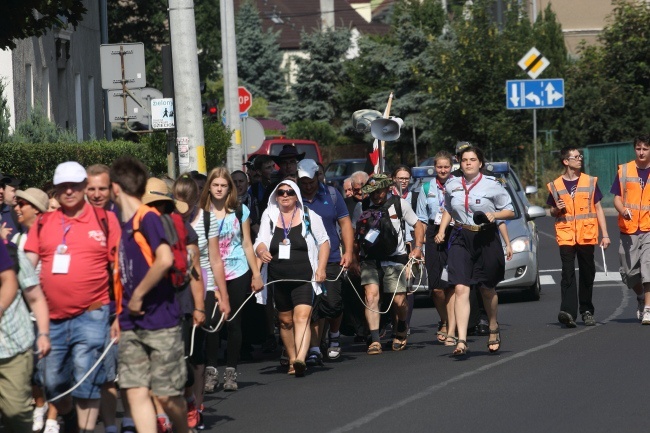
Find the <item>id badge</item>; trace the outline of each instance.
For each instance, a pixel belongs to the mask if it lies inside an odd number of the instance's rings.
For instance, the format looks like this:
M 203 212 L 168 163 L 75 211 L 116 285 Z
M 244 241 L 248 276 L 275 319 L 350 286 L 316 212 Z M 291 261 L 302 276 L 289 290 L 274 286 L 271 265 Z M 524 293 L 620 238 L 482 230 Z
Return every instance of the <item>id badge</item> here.
M 71 256 L 68 254 L 55 254 L 54 257 L 52 271 L 53 274 L 67 274 L 69 271 Z
M 379 234 L 379 231 L 375 229 L 370 229 L 372 230 L 369 230 L 364 239 L 371 243 L 374 243 L 377 238 Z
M 434 223 L 436 225 L 440 225 L 442 218 L 443 214 L 442 212 L 438 212 L 435 218 Z
M 278 258 L 281 259 L 290 259 L 290 245 L 279 244 L 279 254 Z

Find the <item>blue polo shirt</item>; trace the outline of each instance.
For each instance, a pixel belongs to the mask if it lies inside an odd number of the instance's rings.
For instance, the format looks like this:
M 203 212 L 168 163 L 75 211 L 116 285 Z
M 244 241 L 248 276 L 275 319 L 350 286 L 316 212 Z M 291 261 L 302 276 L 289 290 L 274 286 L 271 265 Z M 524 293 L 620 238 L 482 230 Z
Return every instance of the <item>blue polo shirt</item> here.
M 11 236 L 15 235 L 17 233 L 22 231 L 16 225 L 12 217 L 11 208 L 10 206 L 4 203 L 0 203 L 0 227 L 4 223 L 6 223 L 6 227 L 12 229 Z
M 328 263 L 339 263 L 341 259 L 340 246 L 341 242 L 337 227 L 337 223 L 339 219 L 349 216 L 346 204 L 343 197 L 336 189 L 331 188 L 336 195 L 336 199 L 334 204 L 328 187 L 323 184 L 319 184 L 319 190 L 311 201 L 303 198 L 303 204 L 322 218 L 324 226 L 330 239 L 330 253 Z

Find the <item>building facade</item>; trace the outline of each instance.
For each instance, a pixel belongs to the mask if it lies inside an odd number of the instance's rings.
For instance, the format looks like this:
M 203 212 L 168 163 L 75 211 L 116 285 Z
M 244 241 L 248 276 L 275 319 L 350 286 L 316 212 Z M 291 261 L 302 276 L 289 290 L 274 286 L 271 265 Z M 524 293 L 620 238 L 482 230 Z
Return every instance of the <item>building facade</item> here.
M 101 70 L 99 53 L 100 41 L 100 20 L 99 1 L 84 0 L 87 11 L 77 28 L 53 28 L 41 37 L 34 37 L 18 41 L 16 49 L 0 51 L 0 79 L 4 80 L 5 88 L 4 94 L 9 103 L 12 129 L 18 124 L 28 119 L 33 110 L 39 110 L 50 120 L 63 128 L 75 130 L 78 141 L 104 137 L 103 93 L 101 86 Z

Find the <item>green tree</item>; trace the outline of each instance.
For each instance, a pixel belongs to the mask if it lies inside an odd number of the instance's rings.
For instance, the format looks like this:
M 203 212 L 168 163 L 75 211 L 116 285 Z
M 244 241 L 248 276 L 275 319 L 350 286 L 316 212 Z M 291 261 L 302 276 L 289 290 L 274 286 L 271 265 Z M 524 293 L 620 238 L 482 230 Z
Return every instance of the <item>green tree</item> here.
M 28 119 L 18 124 L 14 133 L 10 138 L 9 142 L 28 144 L 59 143 L 71 143 L 76 142 L 76 134 L 74 130 L 68 130 L 60 127 L 48 119 L 40 109 L 33 109 L 30 114 Z
M 290 124 L 287 129 L 286 134 L 288 138 L 304 139 L 316 141 L 322 147 L 327 147 L 337 144 L 339 139 L 339 135 L 334 127 L 328 123 L 323 121 L 301 120 Z
M 257 8 L 252 1 L 247 0 L 240 7 L 235 17 L 235 23 L 237 44 L 238 72 L 240 83 L 248 88 L 255 97 L 259 96 L 271 102 L 276 102 L 284 98 L 286 83 L 281 69 L 282 57 L 279 47 L 279 32 L 274 32 L 269 28 L 265 33 L 262 28 L 262 22 Z
M 337 88 L 345 81 L 345 77 L 343 65 L 344 57 L 350 46 L 351 31 L 346 28 L 337 28 L 308 33 L 304 31 L 301 36 L 301 47 L 308 55 L 304 58 L 300 57 L 296 58 L 297 73 L 296 82 L 291 88 L 290 95 L 281 107 L 280 118 L 285 123 L 301 120 L 319 120 L 331 122 L 340 116 L 340 110 L 337 104 Z
M 395 3 L 390 31 L 386 36 L 363 37 L 359 43 L 360 53 L 359 57 L 346 63 L 346 71 L 350 78 L 343 86 L 339 94 L 342 100 L 340 104 L 349 116 L 358 109 L 369 108 L 383 112 L 391 90 L 395 96 L 390 114 L 403 118 L 405 123 L 401 138 L 387 147 L 388 158 L 392 155 L 396 163 L 410 161 L 412 134 L 406 132 L 412 129 L 415 122 L 419 143 L 424 147 L 427 143 L 431 143 L 432 133 L 436 128 L 436 120 L 423 115 L 425 107 L 429 104 L 432 98 L 427 83 L 428 77 L 434 75 L 432 53 L 426 48 L 441 35 L 445 22 L 445 15 L 439 0 L 401 0 Z M 373 140 L 365 136 L 365 140 Z
M 77 26 L 87 11 L 83 4 L 83 0 L 23 0 L 3 2 L 0 18 L 0 49 L 16 48 L 15 39 L 23 39 L 34 36 L 40 36 L 55 26 L 64 27 L 68 25 Z
M 566 88 L 567 98 L 561 126 L 559 131 L 562 142 L 582 145 L 607 142 L 628 141 L 639 133 L 650 130 L 650 68 L 647 63 L 650 56 L 650 37 L 647 24 L 650 19 L 650 9 L 643 3 L 617 0 L 610 21 L 599 37 L 600 46 L 582 46 L 580 59 L 568 70 Z

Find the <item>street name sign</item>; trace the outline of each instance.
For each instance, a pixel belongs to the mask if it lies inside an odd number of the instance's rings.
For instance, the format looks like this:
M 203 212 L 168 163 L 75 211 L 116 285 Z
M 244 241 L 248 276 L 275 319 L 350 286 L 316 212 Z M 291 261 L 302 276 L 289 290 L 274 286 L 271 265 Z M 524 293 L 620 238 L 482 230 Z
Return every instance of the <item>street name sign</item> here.
M 506 109 L 536 109 L 563 108 L 565 105 L 564 90 L 564 79 L 540 79 L 538 80 L 508 80 L 506 83 Z
M 142 88 L 146 86 L 146 76 L 144 50 L 144 43 L 123 43 L 121 44 L 104 44 L 100 46 L 100 56 L 102 83 L 102 89 L 109 90 L 122 89 L 122 56 L 124 59 L 124 77 L 126 82 L 126 86 L 130 89 L 137 88 Z

